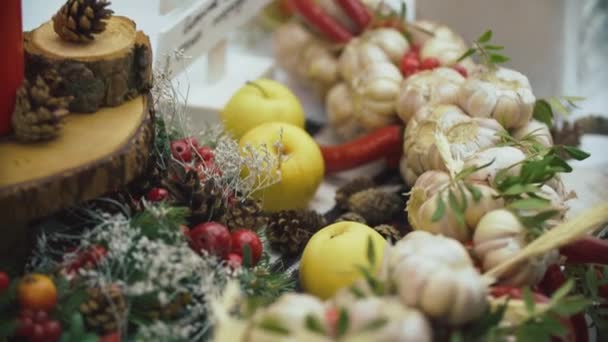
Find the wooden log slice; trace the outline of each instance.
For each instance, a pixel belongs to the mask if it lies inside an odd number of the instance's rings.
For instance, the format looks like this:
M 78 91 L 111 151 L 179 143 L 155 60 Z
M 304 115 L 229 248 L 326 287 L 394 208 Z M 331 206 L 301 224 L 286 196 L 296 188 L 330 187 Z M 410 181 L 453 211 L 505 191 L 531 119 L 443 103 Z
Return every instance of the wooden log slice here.
M 0 220 L 0 251 L 4 249 L 4 237 L 17 234 L 10 227 L 26 223 L 33 219 L 43 217 L 54 212 L 103 195 L 113 190 L 122 188 L 145 171 L 153 143 L 154 131 L 151 95 L 138 97 L 117 107 L 103 109 L 92 115 L 71 115 L 66 118 L 63 134 L 55 140 L 33 144 L 25 144 L 7 140 L 0 142 Z
M 152 85 L 152 56 L 149 38 L 142 31 L 136 31 L 136 24 L 126 17 L 114 16 L 107 21 L 107 29 L 89 43 L 77 43 L 64 41 L 54 31 L 52 21 L 48 21 L 34 30 L 24 33 L 24 44 L 26 63 L 26 76 L 32 80 L 37 76 L 55 69 L 64 80 L 62 95 L 70 95 L 75 97 L 70 106 L 70 111 L 88 113 L 96 112 L 100 107 L 117 106 L 149 90 Z

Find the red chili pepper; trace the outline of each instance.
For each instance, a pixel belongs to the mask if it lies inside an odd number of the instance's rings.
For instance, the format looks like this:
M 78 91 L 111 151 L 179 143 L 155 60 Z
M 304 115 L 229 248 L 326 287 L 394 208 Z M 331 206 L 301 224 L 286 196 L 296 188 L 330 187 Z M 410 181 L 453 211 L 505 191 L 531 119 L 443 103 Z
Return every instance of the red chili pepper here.
M 348 17 L 354 21 L 357 26 L 357 34 L 365 30 L 372 21 L 372 16 L 370 12 L 366 6 L 359 0 L 334 0 L 344 11 L 348 16 Z
M 593 237 L 588 236 L 560 248 L 560 253 L 567 257 L 566 262 L 578 264 L 583 263 L 591 263 L 608 265 L 608 241 Z
M 343 26 L 336 21 L 317 4 L 310 0 L 293 0 L 293 4 L 298 13 L 305 18 L 307 22 L 317 29 L 328 38 L 337 43 L 344 44 L 349 42 L 352 38 L 351 33 Z
M 326 174 L 332 173 L 346 170 L 369 163 L 376 160 L 399 153 L 402 149 L 402 126 L 398 125 L 391 125 L 379 129 L 369 134 L 344 144 L 335 146 L 321 146 L 321 150 L 325 163 Z

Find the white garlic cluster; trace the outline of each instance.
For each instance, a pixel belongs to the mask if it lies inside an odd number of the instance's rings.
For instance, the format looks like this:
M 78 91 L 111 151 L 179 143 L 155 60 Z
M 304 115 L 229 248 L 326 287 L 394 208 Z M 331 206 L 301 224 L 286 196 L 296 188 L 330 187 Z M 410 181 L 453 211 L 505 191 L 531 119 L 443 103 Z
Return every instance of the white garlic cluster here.
M 439 23 L 427 20 L 418 20 L 413 23 L 410 30 L 413 43 L 421 47 L 420 55 L 421 59 L 433 57 L 438 59 L 441 65 L 450 66 L 456 64 L 458 59 L 467 51 L 468 47 L 463 38 L 458 34 L 447 26 L 443 25 Z M 469 57 L 457 63 L 465 67 L 469 72 L 474 67 L 474 63 Z
M 340 137 L 345 140 L 355 137 L 365 132 L 358 119 L 354 114 L 354 110 L 352 92 L 351 88 L 344 82 L 340 82 L 333 87 L 328 93 L 325 100 L 326 108 L 328 115 L 328 120 L 335 133 Z
M 461 89 L 459 96 L 459 104 L 468 114 L 474 117 L 493 118 L 499 122 L 507 129 L 515 129 L 525 126 L 531 119 L 534 105 L 536 100 L 527 77 L 517 71 L 501 67 L 491 68 L 479 66 L 467 79 Z
M 482 218 L 477 226 L 473 238 L 475 255 L 481 262 L 484 271 L 488 271 L 500 264 L 509 260 L 519 253 L 527 244 L 526 230 L 515 214 L 508 210 L 504 209 L 498 209 L 488 213 Z M 531 259 L 517 264 L 504 274 L 499 281 L 504 284 L 515 286 L 535 285 L 542 279 L 549 265 L 556 261 L 557 252 L 552 252 L 540 257 Z
M 549 147 L 553 146 L 553 138 L 550 131 L 548 126 L 545 124 L 536 120 L 532 120 L 527 123 L 521 127 L 513 131 L 512 134 L 513 137 L 520 140 L 526 139 L 530 139 L 541 144 L 541 145 L 545 147 Z
M 390 249 L 388 256 L 389 260 L 388 264 L 390 279 L 396 288 L 401 301 L 406 305 L 417 308 L 430 317 L 444 319 L 451 324 L 456 325 L 464 324 L 480 317 L 487 307 L 487 286 L 479 273 L 475 268 L 472 261 L 465 248 L 456 240 L 422 231 L 414 231 L 406 236 Z

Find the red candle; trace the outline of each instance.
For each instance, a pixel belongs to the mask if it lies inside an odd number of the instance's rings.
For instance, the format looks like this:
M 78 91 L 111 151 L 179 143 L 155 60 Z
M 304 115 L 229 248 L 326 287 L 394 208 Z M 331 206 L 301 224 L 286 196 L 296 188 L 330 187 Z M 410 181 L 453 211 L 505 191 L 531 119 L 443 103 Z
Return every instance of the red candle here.
M 14 106 L 16 92 L 23 80 L 24 68 L 23 45 L 21 6 L 21 0 L 6 0 L 2 2 L 2 8 L 0 22 L 0 40 L 5 59 L 0 65 L 0 136 L 10 133 L 11 129 L 11 118 Z

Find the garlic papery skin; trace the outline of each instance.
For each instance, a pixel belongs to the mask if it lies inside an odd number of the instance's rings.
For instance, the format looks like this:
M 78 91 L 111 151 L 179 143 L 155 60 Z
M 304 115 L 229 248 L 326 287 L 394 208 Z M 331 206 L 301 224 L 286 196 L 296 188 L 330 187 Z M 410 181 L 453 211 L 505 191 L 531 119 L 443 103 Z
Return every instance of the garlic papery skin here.
M 474 201 L 471 194 L 463 186 L 449 185 L 449 175 L 441 171 L 427 171 L 419 177 L 412 189 L 407 204 L 407 210 L 408 220 L 414 229 L 421 230 L 436 234 L 440 234 L 462 242 L 470 241 L 474 230 L 482 216 L 491 211 L 504 206 L 503 199 L 495 197 L 499 194 L 491 187 L 482 183 L 469 184 L 475 187 L 481 194 L 479 201 Z M 468 205 L 464 211 L 464 225 L 460 224 L 453 210 L 449 205 L 448 190 L 451 190 L 460 201 L 465 197 Z M 445 204 L 444 215 L 438 220 L 433 221 L 433 216 L 437 210 L 439 195 Z
M 521 127 L 512 132 L 513 137 L 520 140 L 526 138 L 531 138 L 535 141 L 539 143 L 543 146 L 548 148 L 553 146 L 553 139 L 549 127 L 545 124 L 536 120 L 531 120 Z
M 397 289 L 399 296 L 404 304 L 417 308 L 430 317 L 442 319 L 453 325 L 464 324 L 480 317 L 487 307 L 487 286 L 479 273 L 475 268 L 465 248 L 458 241 L 439 235 L 434 235 L 421 231 L 414 231 L 406 236 L 391 248 L 389 266 L 392 282 Z
M 504 209 L 499 209 L 487 213 L 480 221 L 476 228 L 473 238 L 475 255 L 481 262 L 483 270 L 487 271 L 516 256 L 527 244 L 525 228 L 515 214 L 508 210 Z M 548 266 L 554 261 L 555 253 L 548 253 L 547 255 L 529 260 L 518 264 L 510 269 L 498 279 L 499 283 L 514 286 L 535 285 L 541 280 L 545 273 Z
M 446 26 L 440 25 L 434 29 L 434 36 L 426 40 L 421 47 L 420 54 L 421 59 L 433 57 L 439 59 L 440 65 L 449 66 L 456 64 L 458 59 L 467 51 L 468 47 L 462 37 Z M 473 65 L 472 59 L 468 58 L 458 63 L 466 67 L 467 70 L 472 69 Z
M 501 146 L 499 147 L 491 147 L 475 153 L 464 160 L 464 167 L 480 167 L 489 163 L 491 164 L 471 174 L 466 178 L 469 180 L 479 182 L 484 182 L 493 185 L 497 174 L 500 171 L 505 170 L 506 174 L 515 176 L 519 174 L 521 169 L 521 162 L 525 160 L 526 156 L 522 151 L 514 147 L 508 146 Z
M 345 140 L 348 140 L 358 136 L 365 131 L 361 126 L 354 112 L 351 89 L 345 82 L 340 82 L 330 89 L 325 100 L 329 123 L 333 131 L 341 138 Z
M 469 76 L 461 88 L 459 96 L 459 104 L 468 114 L 475 117 L 494 118 L 506 129 L 516 129 L 525 126 L 531 119 L 534 105 L 536 100 L 527 77 L 517 71 L 500 67 L 491 70 L 486 67 L 480 67 Z
M 389 28 L 381 28 L 372 30 L 366 32 L 362 38 L 368 43 L 372 44 L 380 48 L 394 65 L 398 65 L 405 54 L 410 48 L 408 41 L 403 34 L 395 29 Z
M 291 21 L 278 27 L 273 36 L 274 44 L 273 44 L 275 57 L 278 63 L 281 67 L 289 71 L 294 72 L 302 61 L 301 53 L 307 44 L 314 39 L 314 36 L 302 25 L 294 21 Z
M 341 340 L 350 342 L 367 341 L 413 341 L 428 342 L 432 341 L 432 332 L 430 324 L 425 316 L 419 311 L 402 305 L 398 298 L 390 297 L 370 297 L 353 301 L 347 308 L 349 323 L 347 333 Z M 386 320 L 386 323 L 375 329 L 368 329 L 369 325 L 382 319 Z
M 395 108 L 395 100 L 399 93 L 400 85 L 403 78 L 398 68 L 389 62 L 382 62 L 370 65 L 356 76 L 352 81 L 353 101 L 354 111 L 359 123 L 365 130 L 370 131 L 391 124 L 397 120 Z
M 300 74 L 311 82 L 320 90 L 323 95 L 325 92 L 339 80 L 338 64 L 338 60 L 326 46 L 312 42 L 306 46 L 302 53 L 303 62 L 300 66 Z
M 340 76 L 347 81 L 351 81 L 356 75 L 369 66 L 377 63 L 390 62 L 389 58 L 382 49 L 378 46 L 359 38 L 352 41 L 346 46 L 339 59 L 339 68 Z
M 450 68 L 439 67 L 433 70 L 419 72 L 405 79 L 398 97 L 396 106 L 397 112 L 402 121 L 407 124 L 417 111 L 425 105 L 430 104 L 457 104 L 460 87 L 466 80 L 458 72 Z

